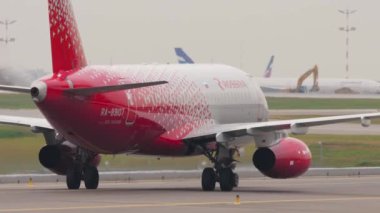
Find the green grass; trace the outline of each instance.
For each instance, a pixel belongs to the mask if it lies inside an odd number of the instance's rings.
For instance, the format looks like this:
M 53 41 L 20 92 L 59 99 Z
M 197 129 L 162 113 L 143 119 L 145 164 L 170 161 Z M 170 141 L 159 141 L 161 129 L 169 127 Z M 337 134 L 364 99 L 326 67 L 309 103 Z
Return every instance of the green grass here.
M 28 128 L 20 127 L 12 127 L 0 125 L 0 154 L 1 158 L 0 165 L 0 173 L 16 173 L 39 172 L 44 170 L 39 164 L 38 159 L 38 151 L 45 144 L 43 137 L 39 134 L 32 134 Z
M 322 99 L 316 98 L 289 98 L 271 97 L 267 97 L 267 100 L 269 109 L 380 109 L 380 99 L 334 99 L 320 98 Z
M 380 166 L 380 136 L 366 135 L 347 135 L 349 136 L 341 135 L 301 135 L 296 137 L 306 142 L 312 152 L 313 158 L 313 166 L 334 167 L 363 166 Z M 321 154 L 321 149 L 323 150 L 322 155 Z M 318 143 L 321 142 L 322 146 Z
M 33 102 L 29 94 L 13 94 L 1 93 L 0 96 L 0 108 L 5 109 L 35 109 L 36 107 Z
M 202 156 L 188 157 L 181 157 L 177 158 L 169 157 L 142 156 L 130 155 L 132 156 L 118 155 L 116 156 L 102 156 L 102 161 L 100 166 L 100 170 L 108 171 L 115 170 L 172 170 L 195 169 L 202 168 L 206 165 L 211 165 L 206 158 Z
M 37 135 L 31 132 L 29 128 L 21 127 L 17 126 L 1 125 L 0 126 L 0 139 L 5 139 L 18 138 L 29 137 L 33 137 L 37 136 Z

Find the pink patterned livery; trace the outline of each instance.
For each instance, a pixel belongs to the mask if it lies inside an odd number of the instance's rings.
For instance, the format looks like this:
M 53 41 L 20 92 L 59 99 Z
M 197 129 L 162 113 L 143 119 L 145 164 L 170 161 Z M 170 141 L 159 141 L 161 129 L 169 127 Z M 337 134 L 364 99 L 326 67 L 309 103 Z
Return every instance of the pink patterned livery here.
M 53 172 L 65 176 L 68 189 L 79 189 L 82 181 L 87 189 L 97 189 L 99 181 L 99 173 L 97 167 L 100 162 L 100 154 L 137 154 L 178 157 L 205 155 L 214 165 L 203 170 L 201 179 L 202 189 L 206 191 L 213 191 L 218 182 L 222 191 L 229 191 L 238 186 L 238 175 L 234 172 L 240 148 L 254 142 L 257 148 L 252 157 L 253 165 L 265 175 L 274 178 L 290 178 L 299 176 L 306 172 L 311 163 L 311 152 L 304 142 L 287 136 L 286 129 L 296 134 L 305 134 L 309 127 L 334 123 L 359 120 L 363 126 L 368 126 L 371 118 L 380 117 L 380 113 L 349 115 L 277 121 L 268 121 L 268 107 L 265 97 L 253 76 L 233 67 L 217 64 L 178 64 L 142 65 L 88 66 L 85 57 L 73 12 L 69 0 L 48 0 L 53 68 L 53 75 L 46 76 L 32 83 L 31 88 L 0 85 L 0 89 L 12 91 L 30 93 L 34 102 L 45 118 L 28 118 L 13 116 L 0 116 L 0 123 L 27 126 L 31 127 L 34 132 L 44 134 L 46 143 L 39 153 L 40 163 Z
M 84 53 L 81 42 L 77 25 L 72 9 L 70 1 L 61 1 L 49 0 L 49 15 L 50 31 L 51 45 L 53 65 L 53 72 L 56 73 L 60 71 L 63 71 L 82 68 L 87 65 L 86 59 Z

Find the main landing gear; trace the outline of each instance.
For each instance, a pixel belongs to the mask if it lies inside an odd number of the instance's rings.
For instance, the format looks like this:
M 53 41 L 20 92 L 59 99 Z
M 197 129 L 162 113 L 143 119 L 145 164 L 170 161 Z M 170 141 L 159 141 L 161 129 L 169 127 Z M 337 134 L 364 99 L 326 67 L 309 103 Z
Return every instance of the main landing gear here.
M 210 161 L 214 163 L 214 168 L 209 167 L 204 169 L 202 175 L 202 187 L 203 191 L 214 191 L 215 189 L 216 182 L 219 182 L 221 191 L 232 191 L 233 188 L 238 186 L 239 178 L 237 174 L 232 171 L 235 167 L 235 161 L 233 158 L 234 152 L 235 154 L 235 149 L 228 149 L 223 146 L 219 145 L 217 151 L 214 153 L 208 150 L 205 151 L 205 156 L 209 158 Z
M 67 171 L 66 176 L 66 180 L 67 188 L 71 190 L 79 189 L 81 184 L 82 179 L 83 180 L 85 184 L 86 189 L 97 189 L 99 182 L 99 176 L 98 169 L 94 166 L 89 163 L 88 162 L 89 157 L 85 157 L 82 155 L 78 155 L 78 158 L 75 160 L 74 165 L 70 167 Z M 84 161 L 80 159 L 82 159 L 87 159 Z M 84 163 L 81 162 L 86 162 Z
M 67 170 L 66 179 L 67 188 L 70 189 L 79 189 L 82 180 L 84 181 L 86 189 L 97 189 L 99 181 L 99 175 L 98 171 L 96 167 L 90 165 L 82 167 L 78 165 L 75 165 Z

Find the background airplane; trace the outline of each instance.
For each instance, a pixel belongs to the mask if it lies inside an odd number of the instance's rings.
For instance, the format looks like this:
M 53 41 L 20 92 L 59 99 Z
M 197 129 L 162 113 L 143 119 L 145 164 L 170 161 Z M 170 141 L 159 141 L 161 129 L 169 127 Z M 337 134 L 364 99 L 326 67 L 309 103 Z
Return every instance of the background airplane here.
M 318 94 L 343 94 L 375 95 L 380 94 L 380 83 L 376 81 L 372 80 L 362 79 L 341 79 L 319 78 L 318 68 L 319 67 L 315 66 L 304 73 L 298 78 L 256 78 L 262 89 L 266 94 L 271 93 L 295 93 Z M 313 75 L 311 80 L 308 76 Z
M 205 155 L 215 166 L 203 169 L 201 184 L 204 191 L 213 191 L 218 181 L 222 191 L 230 191 L 238 185 L 238 175 L 232 171 L 236 165 L 235 155 L 238 148 L 255 142 L 257 149 L 252 157 L 254 165 L 265 175 L 274 178 L 290 178 L 299 176 L 309 169 L 311 161 L 311 154 L 306 144 L 295 138 L 288 137 L 284 129 L 297 134 L 305 134 L 309 127 L 356 120 L 361 121 L 362 126 L 368 126 L 371 118 L 380 118 L 380 113 L 373 113 L 278 121 L 268 121 L 268 107 L 265 97 L 252 76 L 236 68 L 220 64 L 204 65 L 197 64 L 191 65 L 172 64 L 154 65 L 134 65 L 88 66 L 72 9 L 69 0 L 48 0 L 53 73 L 34 82 L 30 87 L 0 86 L 0 89 L 28 93 L 45 118 L 31 118 L 12 116 L 0 116 L 0 123 L 31 127 L 33 132 L 44 134 L 47 145 L 41 148 L 39 158 L 42 165 L 54 172 L 65 176 L 68 189 L 79 189 L 82 179 L 87 189 L 97 189 L 99 181 L 98 166 L 100 159 L 99 154 L 138 154 L 168 156 L 182 156 Z
M 175 48 L 175 52 L 178 57 L 178 63 L 183 64 L 193 64 L 194 62 L 183 50 L 182 48 Z
M 272 55 L 266 69 L 264 73 L 264 78 L 270 78 L 272 73 L 272 67 L 274 60 L 274 55 Z
M 274 61 L 274 56 L 271 56 L 270 60 L 264 73 L 264 77 L 256 79 L 264 93 L 267 95 L 271 93 L 302 93 L 325 94 L 371 94 L 369 95 L 380 94 L 380 83 L 374 80 L 360 79 L 339 79 L 319 78 L 318 67 L 316 66 L 307 71 L 298 78 L 271 78 L 272 70 L 272 65 Z M 176 53 L 179 58 L 178 62 L 191 64 L 194 63 L 184 51 L 180 48 L 176 48 Z M 308 78 L 313 73 L 313 78 L 312 80 Z M 187 57 L 191 60 L 186 60 Z
M 182 48 L 175 48 L 175 52 L 178 58 L 178 63 L 181 64 L 194 64 L 194 62 L 185 52 Z M 274 61 L 274 57 L 273 55 L 271 56 L 266 69 L 264 72 L 264 78 L 270 78 L 272 73 L 272 66 Z

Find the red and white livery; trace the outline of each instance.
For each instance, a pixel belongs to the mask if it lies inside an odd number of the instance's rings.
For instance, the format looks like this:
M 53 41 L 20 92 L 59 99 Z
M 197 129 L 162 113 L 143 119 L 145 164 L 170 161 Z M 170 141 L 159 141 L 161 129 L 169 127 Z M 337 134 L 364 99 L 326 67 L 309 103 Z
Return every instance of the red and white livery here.
M 85 55 L 70 2 L 66 0 L 49 0 L 49 12 L 53 67 L 53 74 L 36 81 L 29 88 L 4 86 L 0 87 L 6 90 L 30 93 L 35 103 L 46 119 L 5 116 L 0 116 L 0 123 L 28 126 L 35 132 L 44 134 L 47 145 L 42 148 L 39 155 L 41 164 L 57 174 L 66 175 L 68 189 L 79 189 L 82 179 L 89 190 L 97 188 L 99 180 L 97 166 L 100 160 L 99 154 L 120 154 L 125 153 L 167 156 L 181 156 L 204 155 L 212 161 L 215 167 L 204 169 L 202 176 L 202 188 L 207 191 L 214 190 L 218 181 L 222 191 L 229 191 L 238 185 L 238 176 L 233 171 L 235 165 L 234 154 L 238 148 L 254 142 L 258 147 L 253 156 L 253 164 L 264 174 L 273 178 L 289 178 L 301 175 L 309 168 L 311 161 L 311 153 L 307 146 L 300 140 L 288 137 L 284 130 L 299 134 L 307 133 L 307 127 L 356 120 L 361 120 L 363 125 L 368 125 L 370 118 L 380 117 L 380 113 L 364 114 L 281 121 L 268 121 L 268 107 L 264 95 L 252 76 L 238 69 L 224 65 L 203 65 L 199 64 L 171 65 L 145 65 L 87 66 Z

